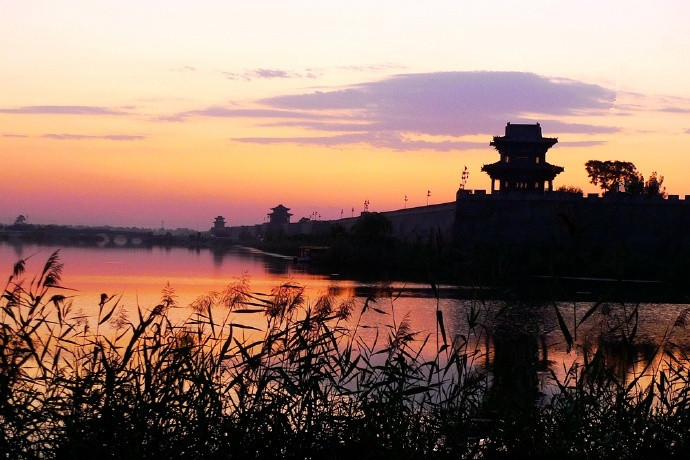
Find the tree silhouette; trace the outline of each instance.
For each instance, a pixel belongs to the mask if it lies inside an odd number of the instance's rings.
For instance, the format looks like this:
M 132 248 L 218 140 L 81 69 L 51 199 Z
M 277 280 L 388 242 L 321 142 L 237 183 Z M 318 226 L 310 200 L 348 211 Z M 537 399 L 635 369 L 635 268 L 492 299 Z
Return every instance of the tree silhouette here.
M 382 242 L 391 237 L 393 230 L 392 223 L 384 215 L 377 213 L 363 214 L 353 226 L 351 230 L 352 235 L 358 242 L 368 244 L 377 244 Z
M 590 181 L 594 185 L 599 185 L 605 193 L 618 192 L 620 185 L 624 185 L 627 189 L 629 184 L 635 186 L 639 180 L 639 174 L 634 164 L 630 162 L 589 160 L 585 165 Z
M 589 160 L 585 165 L 590 181 L 594 185 L 599 185 L 605 193 L 617 193 L 622 185 L 626 194 L 632 196 L 663 197 L 666 195 L 665 190 L 662 186 L 664 178 L 663 176 L 658 176 L 654 171 L 646 182 L 644 176 L 638 172 L 634 164 L 630 162 L 616 161 L 607 161 Z
M 666 197 L 665 188 L 666 187 L 662 187 L 664 179 L 664 176 L 658 176 L 656 171 L 650 175 L 648 180 L 645 184 L 645 195 L 651 197 Z
M 579 194 L 583 194 L 583 190 L 580 187 L 567 185 L 561 185 L 556 191 L 563 192 Z

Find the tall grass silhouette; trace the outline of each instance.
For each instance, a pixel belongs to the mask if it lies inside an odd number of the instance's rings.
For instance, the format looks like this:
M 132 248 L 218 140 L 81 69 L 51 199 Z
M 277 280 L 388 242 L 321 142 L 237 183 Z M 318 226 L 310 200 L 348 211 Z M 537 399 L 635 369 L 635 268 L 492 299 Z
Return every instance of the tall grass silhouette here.
M 344 299 L 326 295 L 310 301 L 301 286 L 286 283 L 265 294 L 253 292 L 247 279 L 237 280 L 221 291 L 203 294 L 189 306 L 178 306 L 173 288 L 164 286 L 159 305 L 126 311 L 115 296 L 104 294 L 88 313 L 74 308 L 70 290 L 61 285 L 62 265 L 56 252 L 49 257 L 40 273 L 26 281 L 24 259 L 15 263 L 0 302 L 0 453 L 6 458 L 501 458 L 521 456 L 571 458 L 642 458 L 655 453 L 678 457 L 688 454 L 690 425 L 688 352 L 666 340 L 653 352 L 666 364 L 650 371 L 651 382 L 643 386 L 640 378 L 624 383 L 606 364 L 601 346 L 560 380 L 555 376 L 557 392 L 545 401 L 535 401 L 527 407 L 496 397 L 496 378 L 487 362 L 489 350 L 481 345 L 488 334 L 489 310 L 476 301 L 466 313 L 464 335 L 449 336 L 441 309 L 437 309 L 437 333 L 425 336 L 414 331 L 407 317 L 396 317 L 394 292 L 384 298 Z M 635 306 L 613 330 L 623 347 L 635 347 Z M 189 314 L 183 322 L 173 322 L 171 312 L 184 307 Z M 673 327 L 684 329 L 690 316 L 686 310 Z M 564 320 L 559 322 L 565 340 L 573 340 Z

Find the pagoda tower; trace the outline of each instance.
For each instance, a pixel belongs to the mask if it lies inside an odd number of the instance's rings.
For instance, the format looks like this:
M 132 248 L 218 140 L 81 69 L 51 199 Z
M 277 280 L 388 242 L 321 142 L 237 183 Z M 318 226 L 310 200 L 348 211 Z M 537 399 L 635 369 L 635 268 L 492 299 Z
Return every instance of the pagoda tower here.
M 267 215 L 269 219 L 269 224 L 288 224 L 292 215 L 289 211 L 291 209 L 286 207 L 281 204 L 271 209 L 273 211 Z
M 500 160 L 495 163 L 484 165 L 481 169 L 491 177 L 491 191 L 510 192 L 544 192 L 546 183 L 549 191 L 553 191 L 553 180 L 555 176 L 564 171 L 563 167 L 558 166 L 547 163 L 545 157 L 547 151 L 558 142 L 557 138 L 543 138 L 540 124 L 513 124 L 509 122 L 506 126 L 504 136 L 494 136 L 490 144 L 496 148 L 500 155 Z

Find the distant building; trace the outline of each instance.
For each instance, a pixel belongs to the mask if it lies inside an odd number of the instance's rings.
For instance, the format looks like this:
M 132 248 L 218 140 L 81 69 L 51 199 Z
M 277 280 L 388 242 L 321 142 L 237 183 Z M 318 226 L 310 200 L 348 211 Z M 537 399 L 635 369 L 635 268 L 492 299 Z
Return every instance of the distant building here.
M 504 192 L 544 192 L 546 183 L 549 191 L 553 191 L 553 180 L 555 176 L 564 171 L 564 168 L 547 163 L 545 156 L 547 151 L 559 141 L 555 138 L 543 138 L 540 124 L 515 124 L 507 123 L 505 130 L 505 136 L 494 136 L 490 144 L 496 148 L 500 155 L 500 161 L 482 166 L 482 171 L 486 172 L 491 177 L 491 192 L 499 191 Z
M 277 207 L 271 208 L 272 212 L 268 214 L 269 222 L 271 224 L 286 224 L 290 223 L 290 218 L 292 215 L 289 211 L 290 209 L 285 207 L 281 203 Z
M 223 216 L 218 216 L 215 218 L 214 225 L 214 230 L 222 229 L 225 228 L 225 220 Z
M 217 216 L 214 221 L 214 224 L 212 229 L 212 233 L 216 236 L 226 236 L 227 230 L 228 230 L 225 226 L 225 220 L 223 216 Z
M 475 250 L 480 254 L 500 248 L 515 248 L 552 261 L 564 254 L 586 265 L 599 264 L 596 269 L 608 276 L 620 276 L 611 266 L 609 259 L 630 264 L 631 271 L 634 266 L 644 268 L 646 264 L 663 262 L 665 257 L 680 265 L 690 253 L 690 194 L 683 199 L 676 195 L 670 195 L 665 199 L 652 199 L 620 193 L 610 193 L 600 197 L 597 193 L 586 194 L 553 191 L 552 181 L 564 168 L 547 163 L 544 155 L 559 139 L 543 137 L 540 124 L 508 124 L 505 129 L 505 136 L 494 136 L 490 144 L 500 153 L 500 161 L 481 167 L 492 179 L 491 195 L 482 190 L 466 190 L 461 188 L 457 191 L 454 230 L 454 241 L 460 252 Z M 616 265 L 616 270 L 625 265 Z

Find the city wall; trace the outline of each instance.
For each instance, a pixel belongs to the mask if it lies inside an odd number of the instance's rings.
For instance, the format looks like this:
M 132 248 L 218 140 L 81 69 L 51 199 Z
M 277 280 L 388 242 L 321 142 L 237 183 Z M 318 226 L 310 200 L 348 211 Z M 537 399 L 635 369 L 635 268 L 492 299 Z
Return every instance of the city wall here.
M 460 247 L 472 247 L 478 245 L 528 245 L 558 248 L 586 246 L 633 250 L 672 250 L 685 251 L 690 249 L 690 196 L 681 199 L 675 195 L 670 195 L 667 199 L 638 197 L 631 198 L 623 193 L 601 197 L 596 194 L 583 195 L 563 192 L 548 192 L 544 194 L 500 193 L 488 195 L 483 191 L 458 190 L 456 204 L 455 239 Z
M 459 190 L 455 202 L 382 212 L 392 223 L 394 236 L 406 242 L 434 243 L 439 236 L 445 242 L 453 241 L 460 247 L 526 245 L 556 248 L 569 248 L 582 246 L 634 250 L 690 251 L 690 196 L 669 195 L 667 199 L 638 197 L 632 198 L 622 193 L 603 197 L 596 194 L 583 195 L 564 192 L 548 192 L 541 194 L 499 192 L 489 195 L 483 190 Z M 356 223 L 359 216 L 329 221 L 311 220 L 286 224 L 279 226 L 287 235 L 312 234 L 329 231 L 334 224 L 348 230 Z M 222 235 L 240 241 L 243 234 L 254 237 L 265 235 L 270 228 L 268 223 L 253 226 L 227 227 Z
M 422 243 L 435 242 L 440 235 L 441 241 L 448 242 L 453 238 L 456 209 L 456 202 L 445 203 L 385 212 L 381 213 L 392 222 L 394 236 L 404 241 L 415 243 L 424 242 Z
M 453 236 L 453 229 L 455 220 L 456 202 L 451 202 L 412 208 L 381 212 L 392 224 L 394 236 L 402 241 L 411 242 L 424 242 L 435 241 L 439 234 L 445 241 L 449 241 Z M 313 234 L 329 231 L 332 226 L 337 225 L 342 227 L 346 230 L 350 230 L 360 216 L 327 221 L 312 220 L 283 224 L 277 226 L 267 223 L 250 226 L 225 227 L 219 236 L 223 236 L 238 240 L 245 236 L 259 237 L 271 229 L 280 228 L 288 235 Z

